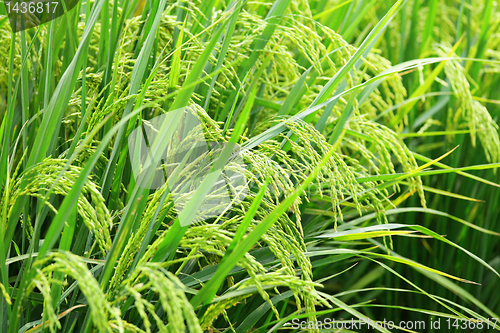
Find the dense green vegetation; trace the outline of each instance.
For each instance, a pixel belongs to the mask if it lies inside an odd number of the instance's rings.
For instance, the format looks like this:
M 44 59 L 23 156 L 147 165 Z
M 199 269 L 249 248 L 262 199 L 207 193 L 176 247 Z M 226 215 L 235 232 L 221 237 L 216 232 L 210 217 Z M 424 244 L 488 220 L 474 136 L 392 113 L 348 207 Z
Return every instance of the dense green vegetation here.
M 236 0 L 175 1 L 171 0 L 83 0 L 66 14 L 47 23 L 13 33 L 3 3 L 0 7 L 0 259 L 0 332 L 230 332 L 317 331 L 290 327 L 293 319 L 313 322 L 326 319 L 412 321 L 442 318 L 441 329 L 447 331 L 445 319 L 462 319 L 474 324 L 500 314 L 500 176 L 499 101 L 500 91 L 500 13 L 494 0 L 445 0 L 278 0 L 271 2 Z M 218 199 L 209 180 L 196 187 L 189 180 L 199 171 L 197 162 L 160 163 L 160 170 L 174 168 L 182 180 L 183 200 L 176 200 L 176 191 L 165 185 L 152 189 L 149 175 L 136 177 L 130 138 L 135 128 L 152 127 L 153 118 L 184 108 L 198 117 L 203 140 L 219 147 L 238 146 L 245 169 L 229 162 L 225 166 L 246 179 L 246 197 L 226 205 L 216 214 L 196 215 L 204 200 Z M 163 151 L 174 136 L 167 127 L 157 127 L 158 139 L 151 142 L 153 151 Z M 486 331 L 500 328 L 491 321 Z M 378 327 L 381 332 L 401 330 Z

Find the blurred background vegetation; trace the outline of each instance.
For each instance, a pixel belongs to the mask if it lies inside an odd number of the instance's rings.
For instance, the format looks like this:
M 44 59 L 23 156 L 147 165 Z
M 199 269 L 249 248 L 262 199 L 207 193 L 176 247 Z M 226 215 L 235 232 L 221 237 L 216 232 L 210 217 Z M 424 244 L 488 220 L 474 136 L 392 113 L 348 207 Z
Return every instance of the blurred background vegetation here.
M 441 46 L 450 48 L 458 43 L 456 54 L 464 58 L 498 59 L 500 47 L 500 14 L 497 3 L 493 1 L 454 1 L 431 0 L 427 1 L 410 1 L 405 3 L 375 47 L 380 53 L 394 64 L 404 61 L 426 57 L 442 56 Z M 417 273 L 411 267 L 394 265 L 396 270 L 430 293 L 479 310 L 470 296 L 474 297 L 496 314 L 500 313 L 499 280 L 494 274 L 476 265 L 472 259 L 460 251 L 434 240 L 401 237 L 394 240 L 395 248 L 399 254 L 432 267 L 439 267 L 448 272 L 453 271 L 459 276 L 479 282 L 481 286 L 467 284 L 458 286 L 452 285 L 440 278 L 436 279 Z M 477 202 L 447 197 L 434 193 L 426 193 L 428 206 L 461 218 L 484 228 L 499 231 L 498 222 L 500 218 L 500 188 L 486 185 L 473 179 L 450 173 L 445 175 L 422 177 L 425 185 L 481 200 Z M 340 33 L 346 41 L 358 46 L 368 32 L 387 11 L 392 3 L 381 1 L 314 1 L 313 13 L 320 21 Z M 438 77 L 443 80 L 434 81 L 426 92 L 431 96 L 421 100 L 409 112 L 407 126 L 403 132 L 419 132 L 424 126 L 426 131 L 436 132 L 459 129 L 450 119 L 460 107 L 449 81 L 457 80 L 451 72 L 447 75 L 441 72 Z M 453 222 L 446 217 L 430 214 L 410 212 L 397 217 L 408 224 L 421 224 L 477 254 L 489 263 L 498 271 L 500 267 L 500 245 L 498 236 L 487 234 Z M 412 137 L 404 140 L 413 150 L 430 158 L 436 158 L 459 144 L 457 152 L 452 155 L 447 164 L 452 167 L 489 163 L 491 159 L 471 142 L 469 134 Z M 486 106 L 493 119 L 498 123 L 500 119 L 500 76 L 498 65 L 463 61 L 473 98 Z M 408 288 L 407 284 L 386 271 L 368 263 L 364 263 L 352 271 L 351 277 L 342 279 L 331 287 L 338 290 L 357 289 L 368 286 L 390 286 L 396 288 Z M 386 292 L 379 290 L 368 293 L 351 295 L 352 299 L 361 302 L 375 298 L 382 303 L 399 305 L 411 308 L 430 308 L 425 296 L 410 293 Z M 432 67 L 413 71 L 405 75 L 403 81 L 409 96 L 419 89 L 422 82 L 430 75 Z M 427 315 L 392 308 L 372 310 L 374 317 L 419 320 L 424 319 Z M 484 170 L 473 173 L 496 184 L 500 184 L 500 176 L 497 170 Z M 418 199 L 410 198 L 403 206 L 413 207 L 418 204 Z M 439 306 L 435 303 L 430 309 L 438 310 Z M 327 14 L 329 8 L 336 9 Z

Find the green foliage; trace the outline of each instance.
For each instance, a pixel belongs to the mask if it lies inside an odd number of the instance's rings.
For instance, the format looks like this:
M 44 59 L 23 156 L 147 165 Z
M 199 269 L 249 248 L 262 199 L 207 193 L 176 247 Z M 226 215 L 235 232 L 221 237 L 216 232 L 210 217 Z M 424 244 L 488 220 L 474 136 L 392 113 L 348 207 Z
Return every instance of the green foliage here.
M 500 141 L 498 132 L 500 60 L 498 32 L 500 16 L 494 1 L 367 1 L 363 0 L 194 1 L 83 0 L 76 8 L 52 22 L 14 34 L 4 16 L 0 16 L 0 57 L 5 65 L 0 71 L 0 258 L 0 332 L 264 332 L 281 330 L 294 318 L 312 321 L 330 316 L 377 319 L 426 318 L 433 317 L 486 319 L 500 314 L 500 297 L 487 298 L 499 286 L 498 227 L 493 222 L 500 218 L 497 168 L 500 161 Z M 217 198 L 221 193 L 209 192 L 214 180 L 208 179 L 198 188 L 189 188 L 187 180 L 197 175 L 197 164 L 161 164 L 163 169 L 178 173 L 185 195 L 174 204 L 175 188 L 148 189 L 146 177 L 134 178 L 127 139 L 138 125 L 153 128 L 159 134 L 152 144 L 153 152 L 163 152 L 173 134 L 166 124 L 156 130 L 150 120 L 185 106 L 201 120 L 200 135 L 219 146 L 239 144 L 246 168 L 229 163 L 231 171 L 245 176 L 249 190 L 244 200 L 227 207 L 215 218 L 194 217 L 202 199 Z M 193 143 L 195 132 L 183 144 Z M 483 14 L 490 24 L 480 23 Z

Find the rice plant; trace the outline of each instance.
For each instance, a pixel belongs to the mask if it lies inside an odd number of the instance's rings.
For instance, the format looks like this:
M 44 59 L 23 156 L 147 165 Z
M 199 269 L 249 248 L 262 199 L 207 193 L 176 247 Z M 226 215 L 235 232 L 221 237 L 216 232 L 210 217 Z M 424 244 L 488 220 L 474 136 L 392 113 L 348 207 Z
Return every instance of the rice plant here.
M 2 146 L 0 157 L 0 332 L 330 332 L 338 329 L 321 324 L 332 318 L 342 323 L 390 321 L 395 324 L 353 327 L 350 331 L 413 331 L 403 323 L 419 320 L 428 325 L 415 331 L 431 331 L 431 322 L 441 318 L 441 329 L 450 331 L 465 323 L 471 328 L 500 329 L 495 320 L 500 312 L 498 239 L 500 142 L 498 123 L 500 13 L 492 0 L 471 1 L 279 0 L 271 2 L 239 0 L 174 1 L 170 0 L 86 0 L 58 2 L 64 10 L 42 24 L 15 23 L 10 5 L 1 5 L 0 28 L 0 134 Z

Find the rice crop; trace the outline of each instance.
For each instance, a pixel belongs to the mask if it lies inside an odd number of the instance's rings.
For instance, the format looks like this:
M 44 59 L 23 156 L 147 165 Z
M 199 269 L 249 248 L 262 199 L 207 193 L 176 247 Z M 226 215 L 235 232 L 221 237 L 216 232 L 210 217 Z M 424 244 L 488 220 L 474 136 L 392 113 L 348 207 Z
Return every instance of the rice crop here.
M 0 332 L 79 332 L 303 332 L 434 331 L 438 319 L 442 330 L 499 330 L 500 296 L 500 180 L 497 170 L 500 165 L 500 10 L 493 0 L 269 0 L 105 0 L 57 1 L 60 11 L 50 19 L 12 21 L 15 1 L 0 4 L 0 320 Z

